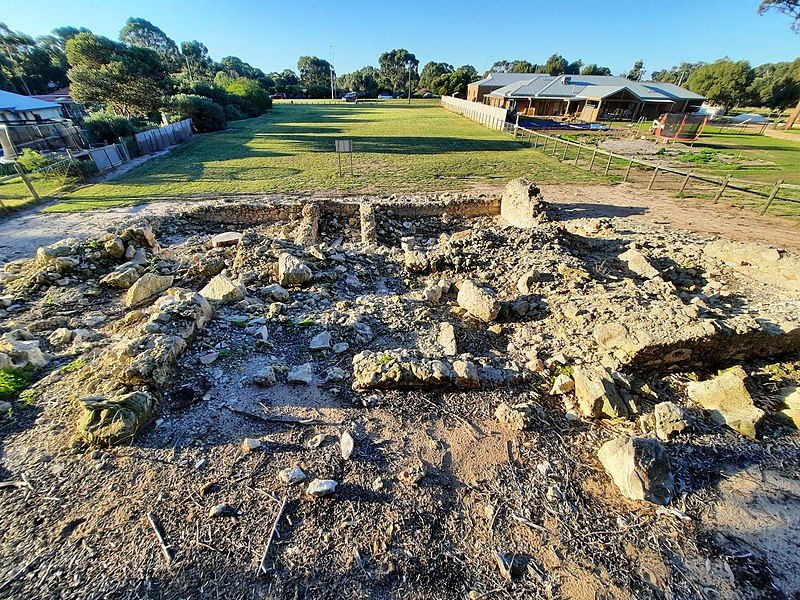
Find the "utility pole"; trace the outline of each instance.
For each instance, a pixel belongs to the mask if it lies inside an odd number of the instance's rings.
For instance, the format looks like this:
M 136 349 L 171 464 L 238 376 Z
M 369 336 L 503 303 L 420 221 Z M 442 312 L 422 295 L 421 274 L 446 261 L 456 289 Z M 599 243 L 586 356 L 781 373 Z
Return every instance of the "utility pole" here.
M 411 61 L 407 61 L 407 65 L 409 74 L 408 85 L 408 103 L 410 106 L 411 102 L 411 71 L 413 64 Z
M 331 97 L 332 100 L 335 100 L 335 79 L 333 63 L 333 49 L 332 44 L 329 49 L 329 56 L 330 60 L 329 64 L 330 72 Z

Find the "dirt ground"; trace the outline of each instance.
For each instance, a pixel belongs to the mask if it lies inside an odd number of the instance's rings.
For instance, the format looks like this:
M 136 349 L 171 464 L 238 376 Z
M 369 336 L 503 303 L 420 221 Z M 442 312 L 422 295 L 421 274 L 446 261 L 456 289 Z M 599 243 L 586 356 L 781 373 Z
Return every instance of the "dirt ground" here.
M 800 314 L 800 289 L 778 280 L 800 260 L 797 223 L 728 207 L 674 199 L 623 186 L 545 186 L 541 193 L 550 204 L 536 229 L 515 228 L 496 214 L 379 215 L 376 245 L 367 245 L 359 219 L 331 209 L 320 218 L 312 243 L 297 241 L 298 222 L 285 215 L 250 224 L 233 245 L 214 247 L 212 235 L 237 230 L 237 223 L 213 220 L 238 203 L 215 203 L 202 220 L 183 214 L 185 199 L 74 215 L 22 214 L 0 224 L 0 252 L 8 261 L 36 255 L 36 248 L 72 235 L 91 239 L 57 246 L 37 260 L 10 264 L 0 287 L 0 335 L 25 328 L 52 356 L 45 376 L 0 419 L 0 598 L 493 598 L 689 600 L 798 598 L 800 587 L 800 437 L 775 415 L 778 392 L 800 384 L 799 356 L 700 357 L 704 366 L 661 371 L 620 367 L 613 382 L 633 412 L 612 418 L 577 415 L 571 392 L 554 392 L 554 380 L 600 361 L 596 326 L 617 323 L 679 335 L 702 319 L 723 329 L 746 317 L 758 323 L 782 322 Z M 625 498 L 597 459 L 600 445 L 616 436 L 655 435 L 646 423 L 657 402 L 679 403 L 689 428 L 663 443 L 674 474 L 674 495 L 665 506 Z M 142 377 L 122 387 L 157 395 L 158 407 L 125 443 L 102 449 L 79 437 L 84 404 L 117 391 L 131 359 L 152 350 L 170 369 L 162 382 Z M 751 440 L 714 421 L 687 398 L 687 384 L 713 376 L 730 359 L 745 365 L 755 405 L 766 414 L 759 440 Z M 480 387 L 357 387 L 356 358 L 373 351 L 379 371 L 400 348 L 427 359 L 469 361 L 480 366 Z M 125 306 L 126 290 L 97 282 L 120 271 L 171 278 L 172 288 L 150 306 Z M 176 288 L 191 298 L 220 272 L 241 285 L 241 295 L 216 303 L 201 326 L 190 306 L 167 297 Z M 469 278 L 497 291 L 499 312 L 486 323 L 462 307 L 454 282 Z M 283 486 L 277 474 L 294 465 L 312 478 L 338 481 L 333 497 L 311 498 L 303 484 Z M 306 281 L 275 292 L 276 265 L 285 252 L 302 259 L 310 272 Z M 621 253 L 638 248 L 658 275 L 645 277 L 619 261 Z M 523 429 L 496 415 L 503 403 L 529 410 Z M 153 217 L 151 236 L 119 226 L 132 217 Z M 314 365 L 307 382 L 288 380 L 300 364 Z M 773 261 L 764 266 L 735 254 L 756 250 Z M 454 352 L 441 339 L 444 324 L 452 326 Z M 412 242 L 426 266 L 410 266 Z M 713 246 L 714 237 L 753 245 Z M 354 440 L 352 453 L 343 453 L 344 432 Z M 312 349 L 312 342 L 327 332 L 329 345 Z M 448 279 L 437 300 L 425 294 Z M 245 450 L 247 438 L 261 443 Z
M 689 199 L 677 199 L 653 192 L 649 192 L 631 184 L 619 184 L 614 186 L 588 186 L 554 185 L 542 186 L 542 192 L 547 201 L 553 204 L 564 217 L 573 218 L 617 217 L 641 222 L 667 225 L 672 228 L 719 236 L 736 241 L 752 241 L 774 246 L 800 250 L 800 224 L 792 220 L 766 215 L 757 215 L 751 210 L 723 204 L 713 205 L 706 201 Z M 162 216 L 186 207 L 191 200 L 177 200 L 156 202 L 112 209 L 74 213 L 52 214 L 40 213 L 38 209 L 23 212 L 0 221 L 0 262 L 34 254 L 37 247 L 52 243 L 69 235 L 89 235 L 116 225 L 123 219 L 135 216 Z M 486 193 L 498 193 L 500 188 L 482 187 L 475 191 Z

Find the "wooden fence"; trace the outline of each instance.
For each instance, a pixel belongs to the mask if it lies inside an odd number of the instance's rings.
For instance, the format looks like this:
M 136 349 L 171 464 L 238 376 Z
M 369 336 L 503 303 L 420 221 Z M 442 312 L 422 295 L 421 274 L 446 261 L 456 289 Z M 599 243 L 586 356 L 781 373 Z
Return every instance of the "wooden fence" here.
M 605 175 L 621 176 L 624 182 L 632 181 L 646 184 L 647 190 L 652 190 L 669 183 L 668 189 L 682 195 L 687 195 L 691 192 L 712 196 L 714 203 L 718 203 L 726 193 L 736 192 L 764 202 L 760 212 L 764 214 L 775 201 L 800 203 L 800 185 L 787 184 L 782 180 L 772 183 L 757 182 L 735 178 L 730 175 L 717 177 L 669 167 L 639 159 L 621 155 L 552 135 L 546 134 L 505 122 L 502 130 L 513 134 L 515 138 L 528 141 L 532 147 L 561 160 L 592 171 L 601 171 Z
M 506 129 L 507 110 L 503 108 L 494 107 L 448 96 L 442 96 L 440 100 L 440 105 L 446 109 L 460 114 L 491 129 L 502 131 Z
M 148 154 L 188 140 L 192 136 L 191 119 L 186 119 L 155 129 L 149 130 L 136 134 L 135 138 L 141 154 Z

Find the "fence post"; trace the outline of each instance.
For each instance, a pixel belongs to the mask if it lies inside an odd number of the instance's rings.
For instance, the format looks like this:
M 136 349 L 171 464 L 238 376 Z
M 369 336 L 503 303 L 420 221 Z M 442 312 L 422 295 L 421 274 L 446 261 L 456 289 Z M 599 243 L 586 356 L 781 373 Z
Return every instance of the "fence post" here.
M 731 178 L 731 175 L 728 175 L 723 182 L 721 186 L 714 199 L 713 203 L 716 204 L 721 198 L 725 190 L 726 189 Z
M 648 191 L 652 190 L 655 181 L 659 171 L 659 167 L 656 167 L 653 173 L 653 175 L 651 179 L 647 188 Z
M 633 159 L 630 159 L 626 169 L 625 174 L 623 181 L 627 183 L 629 176 L 632 166 L 633 162 Z
M 608 160 L 605 169 L 604 174 L 607 175 L 608 175 L 610 168 L 612 160 L 612 156 L 610 153 L 608 156 Z
M 760 214 L 764 215 L 777 195 L 781 187 L 784 182 L 783 180 L 779 180 L 771 192 L 765 205 Z
M 567 160 L 566 159 L 569 146 L 568 142 L 565 141 L 564 144 L 564 150 L 561 161 Z
M 554 137 L 553 139 L 554 143 L 552 151 L 552 156 L 554 156 L 556 155 L 558 140 L 559 139 Z
M 688 171 L 684 179 L 680 188 L 679 193 L 683 193 L 685 190 L 692 173 L 692 171 Z
M 574 164 L 577 166 L 579 161 L 579 159 L 581 152 L 582 146 L 578 145 L 577 151 Z
M 597 153 L 596 147 L 593 151 L 590 162 L 589 166 L 589 170 L 592 171 L 595 161 Z
M 31 195 L 37 202 L 41 200 L 32 183 L 28 175 L 21 166 L 17 163 L 15 163 L 15 168 L 23 180 Z

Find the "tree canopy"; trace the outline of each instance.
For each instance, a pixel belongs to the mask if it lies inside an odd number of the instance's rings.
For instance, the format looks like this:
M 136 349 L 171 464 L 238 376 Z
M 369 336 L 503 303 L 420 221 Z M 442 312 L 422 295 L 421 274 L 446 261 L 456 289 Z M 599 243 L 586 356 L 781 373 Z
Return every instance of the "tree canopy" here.
M 121 30 L 119 36 L 120 42 L 132 46 L 151 50 L 157 54 L 169 69 L 173 71 L 179 68 L 178 49 L 177 44 L 158 27 L 143 18 L 130 17 Z
M 774 9 L 789 16 L 792 20 L 792 29 L 800 34 L 800 0 L 762 0 L 757 11 L 761 14 Z
M 68 74 L 71 84 L 71 93 L 78 102 L 94 105 L 106 105 L 116 113 L 124 116 L 139 115 L 144 116 L 158 111 L 164 103 L 164 98 L 170 88 L 167 71 L 157 53 L 150 49 L 125 45 L 91 33 L 80 33 L 66 42 L 66 56 L 71 67 Z
M 709 64 L 705 64 L 693 70 L 687 81 L 688 89 L 707 97 L 709 101 L 729 107 L 742 103 L 746 98 L 748 88 L 753 79 L 753 73 L 749 63 L 745 61 L 732 61 L 729 57 Z
M 306 89 L 309 97 L 328 97 L 330 93 L 332 67 L 328 61 L 314 56 L 301 56 L 298 61 L 297 66 L 300 76 L 300 85 Z
M 405 87 L 409 78 L 409 67 L 406 65 L 410 65 L 412 85 L 420 78 L 417 72 L 419 62 L 415 55 L 402 48 L 382 53 L 379 58 L 379 64 L 381 76 L 387 86 L 394 92 Z

